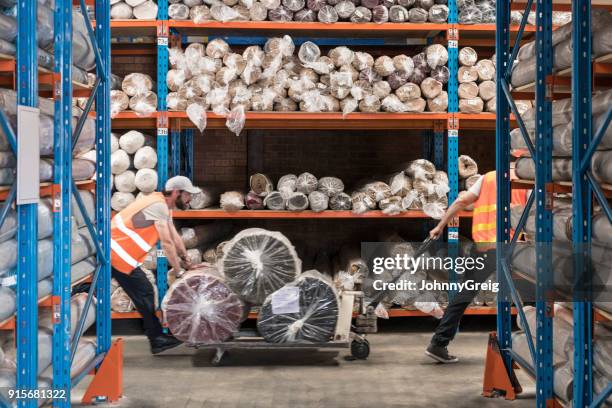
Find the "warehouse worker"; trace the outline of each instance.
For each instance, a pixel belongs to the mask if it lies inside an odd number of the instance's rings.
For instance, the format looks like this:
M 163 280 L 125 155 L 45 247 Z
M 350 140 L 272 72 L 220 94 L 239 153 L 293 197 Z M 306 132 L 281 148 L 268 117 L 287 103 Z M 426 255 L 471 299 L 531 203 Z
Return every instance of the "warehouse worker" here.
M 154 288 L 140 267 L 147 254 L 160 241 L 166 257 L 176 277 L 180 277 L 184 271 L 192 266 L 188 261 L 186 249 L 175 227 L 171 217 L 171 210 L 175 208 L 184 210 L 191 199 L 191 195 L 200 192 L 187 177 L 177 176 L 167 180 L 164 192 L 156 192 L 136 200 L 114 216 L 111 223 L 111 255 L 112 275 L 130 298 L 143 319 L 144 330 L 149 340 L 152 354 L 156 354 L 179 345 L 180 341 L 172 336 L 164 334 L 155 310 Z
M 496 215 L 497 208 L 496 201 L 497 197 L 496 172 L 492 171 L 480 177 L 476 183 L 467 191 L 462 192 L 449 208 L 436 227 L 430 231 L 430 237 L 437 240 L 442 234 L 444 229 L 456 215 L 470 205 L 474 203 L 472 237 L 475 243 L 475 257 L 483 257 L 485 267 L 480 270 L 476 269 L 468 271 L 464 274 L 464 280 L 471 279 L 479 283 L 485 281 L 496 268 Z M 454 363 L 458 361 L 457 357 L 448 354 L 447 346 L 457 333 L 462 316 L 478 291 L 465 290 L 457 292 L 449 303 L 425 353 L 428 356 L 441 363 Z M 511 205 L 526 205 L 526 190 L 512 190 Z

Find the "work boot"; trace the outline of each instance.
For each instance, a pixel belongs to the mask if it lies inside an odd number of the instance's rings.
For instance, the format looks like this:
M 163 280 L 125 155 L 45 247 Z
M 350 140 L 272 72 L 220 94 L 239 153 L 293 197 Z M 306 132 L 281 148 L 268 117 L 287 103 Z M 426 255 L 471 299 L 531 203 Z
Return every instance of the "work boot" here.
M 438 346 L 431 343 L 426 350 L 425 354 L 435 360 L 441 363 L 454 363 L 458 362 L 458 358 L 449 354 L 446 346 Z
M 175 347 L 183 343 L 171 335 L 160 335 L 150 340 L 151 352 L 153 354 L 158 354 L 162 352 Z

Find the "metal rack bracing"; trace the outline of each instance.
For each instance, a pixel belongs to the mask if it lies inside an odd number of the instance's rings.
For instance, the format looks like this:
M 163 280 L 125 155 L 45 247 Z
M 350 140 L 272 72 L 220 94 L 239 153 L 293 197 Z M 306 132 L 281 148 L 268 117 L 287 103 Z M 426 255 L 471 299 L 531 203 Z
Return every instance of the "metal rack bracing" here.
M 54 111 L 54 161 L 52 185 L 41 185 L 39 196 L 50 195 L 53 201 L 53 283 L 52 296 L 39 300 L 37 286 L 37 245 L 37 216 L 38 196 L 28 203 L 20 202 L 18 180 L 3 197 L 0 225 L 4 222 L 11 206 L 15 203 L 18 216 L 17 228 L 18 258 L 16 278 L 16 316 L 1 324 L 2 328 L 15 329 L 17 352 L 16 389 L 26 391 L 38 389 L 38 307 L 51 307 L 53 311 L 53 343 L 52 347 L 53 389 L 65 392 L 64 398 L 52 401 L 55 407 L 71 406 L 71 389 L 88 374 L 102 364 L 111 346 L 110 295 L 110 44 L 110 6 L 107 0 L 73 1 L 80 7 L 95 54 L 96 80 L 93 88 L 77 85 L 78 93 L 73 90 L 72 72 L 73 0 L 54 0 L 54 70 L 50 73 Z M 24 107 L 38 108 L 40 73 L 37 58 L 37 1 L 19 1 L 17 11 L 18 31 L 15 69 L 18 112 Z M 96 248 L 97 265 L 94 274 L 78 281 L 90 280 L 91 284 L 84 310 L 71 341 L 70 295 L 75 282 L 71 282 L 71 198 L 76 201 Z M 75 183 L 72 176 L 72 152 L 95 101 L 96 141 L 95 220 L 90 219 L 78 191 L 83 188 L 93 189 L 93 183 Z M 78 376 L 71 378 L 71 367 L 84 326 L 87 312 L 96 298 L 97 351 L 95 357 Z M 0 123 L 16 156 L 20 147 L 39 143 L 28 133 L 20 133 L 20 124 L 15 132 L 4 113 L 0 112 Z M 85 91 L 88 95 L 88 102 L 74 129 L 72 125 L 72 98 L 76 95 L 83 96 Z M 18 407 L 38 407 L 39 401 L 31 398 L 17 401 Z M 92 27 L 86 7 L 94 5 L 96 26 Z
M 552 179 L 552 90 L 550 86 L 553 73 L 552 20 L 553 0 L 536 0 L 536 68 L 535 97 L 537 106 L 535 144 L 531 142 L 520 119 L 510 91 L 509 78 L 533 0 L 521 4 L 526 10 L 515 44 L 510 41 L 509 29 L 511 0 L 497 2 L 497 27 L 496 36 L 497 68 L 497 88 L 496 152 L 498 196 L 497 217 L 498 257 L 498 278 L 511 296 L 498 298 L 497 342 L 509 378 L 515 362 L 532 372 L 536 380 L 536 405 L 541 408 L 558 405 L 553 389 L 553 326 L 552 316 L 553 302 L 548 295 L 553 288 L 551 263 L 552 253 L 552 206 L 553 192 L 559 191 Z M 591 157 L 605 132 L 612 116 L 612 108 L 608 109 L 605 121 L 600 129 L 593 129 L 591 104 L 592 88 L 591 33 L 591 1 L 573 1 L 571 7 L 572 15 L 573 67 L 571 87 L 573 101 L 572 124 L 572 186 L 565 189 L 572 192 L 573 216 L 572 221 L 574 253 L 588 257 L 591 239 L 591 214 L 594 197 L 612 223 L 612 213 L 604 192 L 594 179 L 590 169 Z M 525 226 L 530 209 L 535 205 L 536 233 L 535 239 L 536 261 L 536 310 L 537 326 L 533 342 L 529 327 L 525 325 L 526 336 L 532 361 L 527 363 L 512 351 L 510 305 L 514 303 L 522 320 L 526 321 L 522 308 L 522 301 L 512 281 L 508 259 L 512 252 L 501 252 L 501 245 L 509 243 L 511 248 L 516 242 L 518 233 L 510 240 L 510 204 L 511 190 L 509 162 L 510 158 L 509 125 L 511 112 L 515 116 L 535 163 L 536 175 L 533 190 L 518 224 L 517 232 Z M 594 311 L 592 303 L 583 297 L 575 297 L 573 303 L 574 366 L 573 385 L 573 407 L 599 407 L 612 392 L 612 383 L 598 396 L 593 395 L 593 348 L 592 344 Z M 579 255 L 574 262 L 575 279 L 574 296 L 584 290 L 592 290 L 591 286 L 583 286 L 593 274 Z

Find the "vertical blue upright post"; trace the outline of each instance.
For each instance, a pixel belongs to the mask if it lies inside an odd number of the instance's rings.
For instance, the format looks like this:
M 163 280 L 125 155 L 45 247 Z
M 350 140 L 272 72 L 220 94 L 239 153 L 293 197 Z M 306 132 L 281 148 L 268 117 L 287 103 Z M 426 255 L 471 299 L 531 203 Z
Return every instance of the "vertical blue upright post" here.
M 448 111 L 450 119 L 448 125 L 447 156 L 447 170 L 449 182 L 449 205 L 457 199 L 459 178 L 458 173 L 458 155 L 459 133 L 459 123 L 457 115 L 458 109 L 458 40 L 458 31 L 456 27 L 458 20 L 458 10 L 456 0 L 448 0 L 449 14 L 448 22 L 453 26 L 447 31 L 448 49 L 448 66 L 450 75 L 447 86 L 448 98 Z M 459 255 L 459 218 L 452 221 L 448 228 L 448 235 L 449 255 L 455 257 Z M 457 281 L 455 270 L 453 270 L 449 272 L 449 282 Z M 448 298 L 452 298 L 455 294 L 455 291 L 451 291 Z
M 509 242 L 510 234 L 510 199 L 511 195 L 509 162 L 510 158 L 509 130 L 510 110 L 508 100 L 503 96 L 502 83 L 510 58 L 510 0 L 498 1 L 496 9 L 496 66 L 500 68 L 496 69 L 496 91 L 499 96 L 496 100 L 496 147 L 497 221 L 496 231 L 497 253 L 496 277 L 501 286 L 497 304 L 497 338 L 507 368 L 511 368 L 511 357 L 506 351 L 511 349 L 511 332 L 512 328 L 511 305 L 509 294 L 509 286 L 503 274 L 502 263 L 502 243 Z
M 161 26 L 158 25 L 157 42 L 157 71 L 158 115 L 162 115 L 162 119 L 158 119 L 157 140 L 158 170 L 158 175 L 159 191 L 163 190 L 168 177 L 168 123 L 165 115 L 167 111 L 167 106 L 166 99 L 168 91 L 166 83 L 166 78 L 168 70 L 169 58 L 168 48 L 169 38 L 169 33 L 167 24 L 168 16 L 168 0 L 158 0 L 158 20 L 160 20 Z M 167 259 L 158 244 L 157 259 L 157 281 L 159 303 L 160 305 L 167 290 L 167 269 L 168 271 Z
M 181 131 L 177 129 L 172 129 L 170 133 L 172 147 L 171 152 L 171 162 L 172 176 L 181 175 Z
M 111 132 L 110 109 L 110 79 L 111 65 L 110 42 L 110 6 L 107 0 L 96 0 L 95 4 L 96 26 L 96 39 L 101 55 L 102 67 L 97 67 L 97 76 L 101 78 L 101 87 L 96 96 L 96 149 L 97 153 L 96 218 L 98 238 L 106 263 L 98 253 L 98 262 L 100 270 L 96 291 L 97 299 L 96 315 L 97 339 L 97 354 L 108 352 L 111 344 L 111 323 L 110 290 L 111 273 L 110 258 L 110 198 L 111 194 L 109 181 L 111 177 L 110 162 L 110 138 Z
M 184 132 L 184 170 L 183 174 L 191 180 L 193 180 L 194 156 L 194 129 L 186 129 Z
M 16 360 L 17 365 L 16 384 L 18 390 L 35 390 L 37 386 L 38 334 L 37 251 L 37 204 L 17 204 L 18 221 L 17 240 L 18 245 L 17 280 Z M 36 24 L 37 18 L 37 1 L 19 1 L 17 11 L 18 30 L 17 41 L 17 104 L 32 107 L 38 107 L 38 77 Z M 37 407 L 38 403 L 35 399 L 27 400 L 18 400 L 18 407 Z M 27 142 L 28 134 L 22 134 L 18 128 L 18 144 Z M 32 160 L 39 160 L 35 156 Z
M 536 313 L 537 318 L 536 345 L 536 405 L 540 408 L 547 408 L 553 399 L 553 373 L 552 302 L 550 298 L 550 292 L 553 283 L 551 267 L 552 247 L 552 162 L 552 93 L 549 85 L 553 69 L 552 24 L 552 0 L 537 0 L 536 7 L 536 107 L 536 155 L 535 159 L 536 177 L 534 190 L 536 205 Z
M 573 29 L 572 33 L 573 51 L 572 96 L 573 116 L 572 142 L 573 154 L 572 166 L 573 196 L 572 240 L 574 245 L 574 297 L 573 308 L 574 354 L 573 407 L 589 406 L 593 397 L 592 366 L 592 306 L 588 292 L 592 284 L 592 271 L 589 267 L 591 232 L 592 191 L 585 172 L 581 171 L 581 165 L 586 153 L 586 146 L 590 145 L 592 137 L 591 80 L 591 5 L 589 0 L 572 1 L 572 19 Z
M 57 407 L 70 407 L 71 383 L 70 369 L 71 365 L 70 340 L 71 326 L 70 306 L 71 284 L 71 208 L 72 186 L 72 22 L 72 0 L 56 0 L 54 16 L 54 71 L 59 77 L 60 82 L 56 84 L 54 124 L 54 176 L 53 219 L 54 223 L 53 282 L 54 310 L 55 316 L 53 330 L 53 389 L 65 391 L 65 399 L 54 401 Z

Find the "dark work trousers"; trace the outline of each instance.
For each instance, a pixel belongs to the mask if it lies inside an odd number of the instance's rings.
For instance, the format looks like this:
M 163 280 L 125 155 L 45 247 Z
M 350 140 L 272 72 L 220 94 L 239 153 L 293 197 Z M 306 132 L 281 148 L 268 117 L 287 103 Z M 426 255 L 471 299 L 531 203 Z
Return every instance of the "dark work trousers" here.
M 460 292 L 456 292 L 453 298 L 449 303 L 431 341 L 435 346 L 446 347 L 453 340 L 459 328 L 460 323 L 466 309 L 479 291 L 474 290 L 470 291 L 464 290 Z M 463 276 L 458 276 L 459 280 L 465 281 L 470 279 L 477 283 L 486 281 L 490 277 L 495 280 L 494 272 L 496 265 L 496 250 L 490 250 L 485 253 L 473 252 L 472 257 L 483 257 L 486 253 L 485 266 L 482 270 L 471 270 L 466 272 Z
M 163 334 L 163 330 L 159 320 L 155 313 L 155 294 L 153 286 L 141 269 L 137 266 L 129 275 L 112 268 L 112 276 L 119 284 L 133 302 L 137 310 L 142 316 L 145 335 L 151 340 Z

